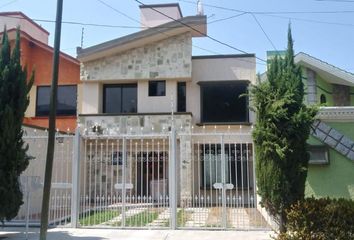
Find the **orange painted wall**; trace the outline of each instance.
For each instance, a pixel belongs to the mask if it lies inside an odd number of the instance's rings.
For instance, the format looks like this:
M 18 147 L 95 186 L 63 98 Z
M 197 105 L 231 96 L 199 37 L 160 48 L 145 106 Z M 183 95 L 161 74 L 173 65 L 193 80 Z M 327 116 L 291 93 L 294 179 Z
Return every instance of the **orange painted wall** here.
M 21 37 L 21 61 L 22 65 L 27 67 L 29 75 L 35 69 L 35 79 L 33 87 L 34 88 L 38 86 L 47 86 L 51 85 L 52 71 L 52 67 L 53 49 L 42 45 L 42 44 L 27 38 Z M 78 85 L 80 81 L 79 73 L 80 75 L 80 67 L 79 62 L 75 59 L 70 59 L 70 57 L 64 57 L 61 53 L 59 67 L 59 74 L 58 85 Z M 67 116 L 63 117 L 59 116 L 56 121 L 56 128 L 66 132 L 69 128 L 71 133 L 76 129 L 76 116 Z M 48 128 L 48 117 L 28 117 L 23 120 L 25 124 Z M 36 99 L 30 99 L 30 101 L 36 101 Z

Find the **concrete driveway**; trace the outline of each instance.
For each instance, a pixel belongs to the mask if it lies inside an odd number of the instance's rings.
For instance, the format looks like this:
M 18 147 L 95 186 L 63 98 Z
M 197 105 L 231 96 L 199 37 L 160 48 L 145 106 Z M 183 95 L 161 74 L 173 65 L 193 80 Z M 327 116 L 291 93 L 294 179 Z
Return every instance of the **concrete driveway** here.
M 220 231 L 198 230 L 127 230 L 105 229 L 83 229 L 61 228 L 56 228 L 48 230 L 47 240 L 123 240 L 139 240 L 143 239 L 152 240 L 213 240 L 217 239 L 228 240 L 244 239 L 251 240 L 268 240 L 274 233 L 270 231 Z M 0 228 L 0 239 L 19 240 L 25 240 L 26 238 L 23 232 L 24 228 Z M 28 239 L 35 240 L 39 240 L 39 229 L 31 228 Z

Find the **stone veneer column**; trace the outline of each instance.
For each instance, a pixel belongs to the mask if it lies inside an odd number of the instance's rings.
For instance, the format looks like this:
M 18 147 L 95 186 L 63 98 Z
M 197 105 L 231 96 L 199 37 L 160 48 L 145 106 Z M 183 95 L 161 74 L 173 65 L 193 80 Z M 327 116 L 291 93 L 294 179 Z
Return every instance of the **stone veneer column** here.
M 307 75 L 307 100 L 309 104 L 316 104 L 317 102 L 317 97 L 316 80 L 316 72 L 308 68 L 306 69 Z
M 192 169 L 192 158 L 191 153 L 192 155 L 191 142 L 191 136 L 184 136 L 180 138 L 180 156 L 179 160 L 180 162 L 179 167 L 180 165 L 180 190 L 181 204 L 186 206 L 190 206 L 192 198 L 193 198 L 192 193 L 193 176 Z

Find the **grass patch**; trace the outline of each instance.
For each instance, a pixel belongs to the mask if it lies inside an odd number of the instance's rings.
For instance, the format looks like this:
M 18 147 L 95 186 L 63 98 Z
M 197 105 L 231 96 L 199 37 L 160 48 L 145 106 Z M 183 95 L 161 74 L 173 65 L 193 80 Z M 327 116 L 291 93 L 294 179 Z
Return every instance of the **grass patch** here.
M 143 227 L 147 225 L 157 219 L 159 215 L 159 211 L 155 210 L 148 210 L 141 212 L 131 216 L 125 218 L 125 226 L 128 227 Z M 113 226 L 120 226 L 122 225 L 121 221 L 120 221 L 113 223 Z
M 184 209 L 182 209 L 177 212 L 177 226 L 179 227 L 183 227 L 185 226 L 187 221 L 190 220 L 193 213 L 192 211 L 187 211 Z M 167 219 L 164 225 L 164 227 L 168 227 L 170 226 L 170 222 L 169 219 Z
M 103 211 L 91 211 L 88 215 L 82 214 L 84 215 L 80 216 L 79 221 L 81 226 L 90 226 L 100 224 L 110 220 L 116 217 L 120 214 L 120 212 L 116 210 L 105 210 Z

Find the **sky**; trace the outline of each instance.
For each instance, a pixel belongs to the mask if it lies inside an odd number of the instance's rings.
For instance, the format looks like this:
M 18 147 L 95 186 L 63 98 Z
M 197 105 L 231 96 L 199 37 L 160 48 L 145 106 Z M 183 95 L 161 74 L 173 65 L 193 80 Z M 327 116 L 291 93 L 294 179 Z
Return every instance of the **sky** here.
M 204 13 L 208 18 L 207 35 L 234 47 L 230 48 L 205 37 L 193 38 L 193 55 L 230 54 L 239 54 L 236 48 L 248 53 L 254 53 L 261 60 L 257 60 L 257 72 L 264 73 L 266 54 L 266 50 L 285 50 L 287 43 L 287 30 L 290 21 L 294 40 L 294 52 L 304 52 L 347 71 L 354 72 L 354 0 L 225 0 L 203 0 L 204 8 Z M 139 3 L 134 0 L 64 0 L 62 33 L 61 34 L 61 51 L 76 57 L 76 48 L 81 45 L 85 48 L 139 31 L 140 21 Z M 53 47 L 56 10 L 56 0 L 0 0 L 0 11 L 21 11 L 50 32 L 49 44 Z M 179 3 L 184 16 L 197 15 L 196 0 L 139 0 L 145 4 L 169 3 L 174 2 Z M 98 26 L 91 26 L 86 24 L 93 24 Z

